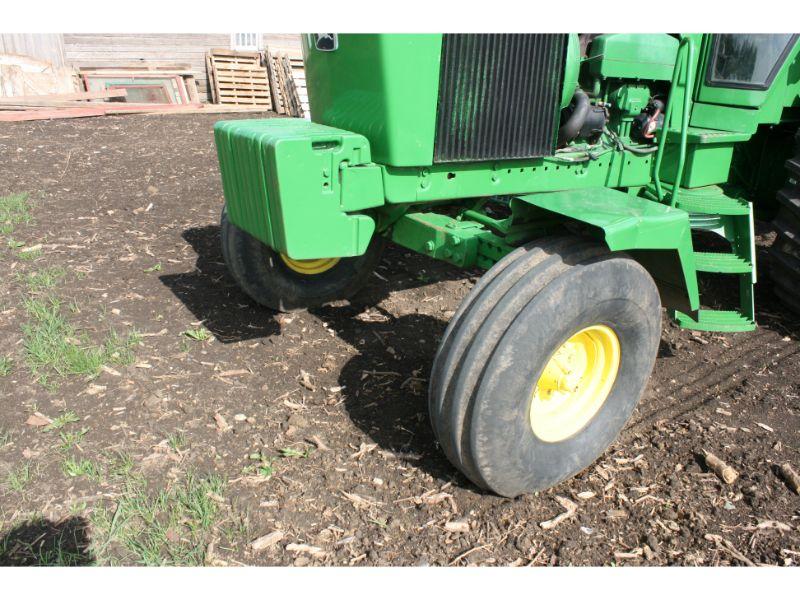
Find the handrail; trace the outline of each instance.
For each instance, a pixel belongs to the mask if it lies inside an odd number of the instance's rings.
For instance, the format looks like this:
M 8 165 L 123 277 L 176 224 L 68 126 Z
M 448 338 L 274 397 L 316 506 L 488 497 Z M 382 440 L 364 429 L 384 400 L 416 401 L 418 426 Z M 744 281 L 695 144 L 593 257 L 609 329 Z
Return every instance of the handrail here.
M 685 163 L 688 134 L 688 125 L 691 101 L 694 85 L 694 64 L 695 54 L 693 40 L 689 37 L 685 37 L 680 40 L 676 56 L 676 62 L 673 72 L 670 89 L 670 94 L 664 118 L 661 137 L 659 143 L 654 169 L 655 186 L 658 199 L 661 203 L 665 200 L 660 178 L 660 171 L 674 104 L 673 99 L 681 67 L 681 50 L 685 48 L 686 60 L 684 96 L 678 164 L 670 198 L 670 206 L 676 206 L 678 192 L 682 179 Z

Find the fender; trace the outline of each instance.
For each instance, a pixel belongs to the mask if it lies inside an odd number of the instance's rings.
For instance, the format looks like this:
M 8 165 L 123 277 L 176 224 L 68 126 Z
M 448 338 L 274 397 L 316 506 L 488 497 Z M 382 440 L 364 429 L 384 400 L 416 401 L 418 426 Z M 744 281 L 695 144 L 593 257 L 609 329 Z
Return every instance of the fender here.
M 674 309 L 692 312 L 699 310 L 699 292 L 688 212 L 610 188 L 587 188 L 517 196 L 516 200 L 590 226 L 600 232 L 610 250 L 627 252 L 647 269 L 658 285 L 664 306 Z

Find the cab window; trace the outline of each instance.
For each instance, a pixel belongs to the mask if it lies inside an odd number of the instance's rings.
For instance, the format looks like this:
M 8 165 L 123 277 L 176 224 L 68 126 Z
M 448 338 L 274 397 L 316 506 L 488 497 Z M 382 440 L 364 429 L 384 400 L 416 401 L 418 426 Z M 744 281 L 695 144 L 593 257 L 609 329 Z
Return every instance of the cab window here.
M 760 89 L 768 88 L 786 57 L 797 34 L 719 34 L 715 36 L 707 73 L 706 82 L 710 86 L 737 88 Z

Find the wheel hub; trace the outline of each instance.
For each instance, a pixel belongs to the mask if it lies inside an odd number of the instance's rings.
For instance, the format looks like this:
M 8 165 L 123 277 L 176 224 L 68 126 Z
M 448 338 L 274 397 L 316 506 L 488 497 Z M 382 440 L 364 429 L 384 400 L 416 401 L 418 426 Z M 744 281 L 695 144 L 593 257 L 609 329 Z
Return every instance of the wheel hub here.
M 535 435 L 546 442 L 558 442 L 570 437 L 582 429 L 596 414 L 604 403 L 616 379 L 620 360 L 620 344 L 617 336 L 612 329 L 604 325 L 594 325 L 583 329 L 572 336 L 555 351 L 548 361 L 535 387 L 530 408 L 530 423 Z
M 285 265 L 293 271 L 305 275 L 313 275 L 322 273 L 331 269 L 338 264 L 340 258 L 329 258 L 302 260 L 296 260 L 289 257 L 285 254 L 281 252 L 280 256 Z

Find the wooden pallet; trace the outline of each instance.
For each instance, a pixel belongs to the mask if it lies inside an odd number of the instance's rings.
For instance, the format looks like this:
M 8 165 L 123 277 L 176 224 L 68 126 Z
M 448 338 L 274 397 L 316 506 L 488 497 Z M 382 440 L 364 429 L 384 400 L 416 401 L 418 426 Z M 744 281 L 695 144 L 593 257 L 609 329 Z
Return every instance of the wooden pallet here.
M 292 59 L 286 53 L 274 52 L 266 51 L 269 76 L 275 109 L 280 114 L 287 114 L 294 117 L 304 117 L 307 107 L 303 106 L 293 67 L 299 60 L 299 65 L 302 76 L 303 90 L 305 90 L 305 82 L 304 71 L 302 67 L 302 59 L 296 58 Z
M 273 101 L 266 67 L 262 63 L 261 52 L 244 52 L 221 49 L 213 49 L 206 55 L 209 80 L 214 102 L 219 104 L 263 106 L 267 111 L 273 109 Z

